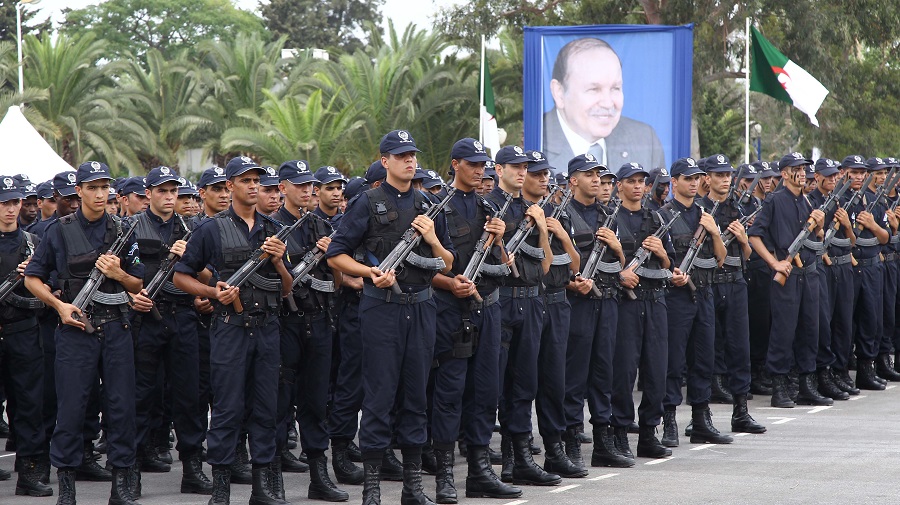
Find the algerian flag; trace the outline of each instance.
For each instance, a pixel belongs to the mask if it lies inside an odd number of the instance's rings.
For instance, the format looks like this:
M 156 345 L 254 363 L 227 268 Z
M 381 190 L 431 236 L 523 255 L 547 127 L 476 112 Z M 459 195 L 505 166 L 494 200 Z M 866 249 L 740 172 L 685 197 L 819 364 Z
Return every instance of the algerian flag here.
M 822 84 L 806 71 L 777 50 L 770 42 L 763 37 L 755 27 L 751 27 L 751 49 L 752 55 L 750 67 L 750 89 L 770 96 L 793 105 L 808 116 L 812 124 L 819 126 L 815 115 L 829 92 Z
M 480 140 L 485 147 L 489 150 L 494 157 L 500 148 L 499 132 L 495 116 L 495 110 L 494 97 L 484 46 L 484 40 L 482 40 L 481 71 L 481 86 L 480 93 L 481 97 L 480 114 Z

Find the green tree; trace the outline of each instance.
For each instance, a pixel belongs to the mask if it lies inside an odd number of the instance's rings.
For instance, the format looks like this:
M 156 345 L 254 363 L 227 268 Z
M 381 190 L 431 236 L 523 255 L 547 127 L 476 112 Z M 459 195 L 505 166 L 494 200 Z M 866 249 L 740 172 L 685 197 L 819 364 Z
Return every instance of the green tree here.
M 64 9 L 65 19 L 61 26 L 62 32 L 76 39 L 90 32 L 108 43 L 108 55 L 119 56 L 130 54 L 140 57 L 149 49 L 156 49 L 169 59 L 183 49 L 193 49 L 199 42 L 210 39 L 217 40 L 230 40 L 240 33 L 253 33 L 263 36 L 265 32 L 261 19 L 253 13 L 236 8 L 231 0 L 108 0 L 101 3 L 76 10 Z
M 22 95 L 18 94 L 17 57 L 17 50 L 14 42 L 6 41 L 0 41 L 0 117 L 4 116 L 9 107 L 18 104 L 23 104 L 23 113 L 35 128 L 42 133 L 49 135 L 54 133 L 53 125 L 45 120 L 41 114 L 28 104 L 47 99 L 47 90 L 26 86 Z
M 350 53 L 362 47 L 366 41 L 360 39 L 358 35 L 366 22 L 376 22 L 380 20 L 380 10 L 384 0 L 271 0 L 267 2 L 260 2 L 260 10 L 268 29 L 276 36 L 283 36 L 287 38 L 286 47 L 297 49 L 319 48 Z
M 16 1 L 12 0 L 2 0 L 0 3 L 0 40 L 9 41 L 15 41 L 17 34 Z M 23 35 L 32 34 L 38 35 L 42 32 L 50 30 L 52 22 L 48 19 L 40 23 L 33 21 L 38 12 L 37 8 L 31 7 L 26 5 L 22 12 L 22 31 Z

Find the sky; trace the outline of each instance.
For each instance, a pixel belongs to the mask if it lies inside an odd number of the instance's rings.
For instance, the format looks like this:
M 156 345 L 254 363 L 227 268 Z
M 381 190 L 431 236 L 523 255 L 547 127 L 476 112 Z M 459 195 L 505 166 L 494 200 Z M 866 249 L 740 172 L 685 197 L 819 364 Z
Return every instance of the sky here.
M 433 16 L 438 12 L 441 7 L 456 4 L 463 0 L 385 0 L 382 13 L 393 21 L 398 32 L 402 32 L 408 24 L 412 23 L 422 28 L 430 28 Z M 40 12 L 36 19 L 44 19 L 49 16 L 57 23 L 62 21 L 61 10 L 66 7 L 75 9 L 103 2 L 99 0 L 41 0 L 40 4 L 33 7 L 25 7 L 30 10 L 36 9 Z M 259 4 L 259 0 L 236 0 L 236 6 L 248 10 L 256 10 Z

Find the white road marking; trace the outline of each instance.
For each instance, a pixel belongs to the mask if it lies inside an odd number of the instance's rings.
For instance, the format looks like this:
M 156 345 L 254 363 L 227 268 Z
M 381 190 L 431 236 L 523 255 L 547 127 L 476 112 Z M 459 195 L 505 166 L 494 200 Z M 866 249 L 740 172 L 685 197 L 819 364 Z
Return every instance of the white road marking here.
M 817 407 L 812 409 L 807 413 L 812 414 L 816 413 L 832 408 L 832 406 L 819 406 Z
M 588 479 L 590 481 L 597 481 L 602 480 L 613 477 L 619 475 L 618 473 L 611 473 Z
M 551 493 L 558 493 L 570 490 L 580 486 L 580 484 L 571 484 L 573 485 L 569 485 L 553 489 L 554 490 L 548 491 Z
M 667 461 L 674 459 L 672 456 L 664 458 L 651 460 L 643 464 L 648 465 L 654 465 L 666 462 Z
M 700 450 L 711 448 L 719 444 L 703 444 L 696 447 L 690 449 L 691 451 L 695 451 Z
M 868 397 L 865 395 L 859 395 L 855 396 L 851 396 L 848 400 L 853 401 L 865 398 Z
M 889 390 L 897 387 L 897 385 L 888 385 L 887 387 L 886 385 L 886 390 Z
M 0 458 L 4 458 L 8 457 L 15 456 L 15 453 L 10 453 L 8 454 L 0 455 Z
M 741 437 L 745 436 L 750 435 L 750 433 L 742 432 L 740 433 L 733 434 L 734 437 Z
M 776 421 L 771 424 L 775 425 L 780 424 L 784 424 L 791 421 L 796 419 L 797 418 L 779 417 L 769 417 L 766 419 L 770 420 L 774 420 Z
M 509 502 L 505 504 L 503 505 L 520 505 L 528 502 L 528 500 L 519 500 L 515 501 Z

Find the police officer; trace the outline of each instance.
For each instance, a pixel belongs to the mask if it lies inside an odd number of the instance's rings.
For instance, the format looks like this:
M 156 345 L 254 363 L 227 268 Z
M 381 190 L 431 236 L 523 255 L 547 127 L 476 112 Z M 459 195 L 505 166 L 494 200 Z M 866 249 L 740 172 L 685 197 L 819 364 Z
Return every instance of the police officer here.
M 772 395 L 772 382 L 765 366 L 771 324 L 770 305 L 770 290 L 772 273 L 764 260 L 753 249 L 747 265 L 748 301 L 748 313 L 750 322 L 751 394 Z M 749 202 L 742 202 L 742 212 L 748 216 L 761 207 L 766 196 L 774 186 L 774 170 L 767 161 L 757 161 L 752 164 L 758 175 L 758 181 Z
M 120 183 L 117 192 L 121 202 L 121 209 L 124 217 L 128 217 L 144 211 L 149 205 L 149 200 L 145 194 L 145 182 L 144 177 L 135 176 L 127 179 Z
M 37 192 L 37 186 L 29 179 L 27 175 L 19 174 L 14 179 L 19 190 L 25 197 L 22 202 L 19 218 L 19 227 L 23 229 L 37 221 L 38 215 Z
M 341 281 L 323 261 L 311 272 L 309 280 L 303 280 L 292 290 L 293 306 L 282 312 L 281 351 L 282 358 L 278 416 L 278 442 L 283 464 L 287 441 L 287 429 L 291 421 L 291 406 L 296 405 L 301 445 L 308 458 L 310 469 L 309 498 L 327 501 L 346 501 L 349 497 L 347 493 L 337 488 L 328 475 L 326 452 L 329 444 L 329 436 L 325 425 L 333 347 L 333 294 Z M 285 225 L 291 225 L 304 216 L 314 185 L 318 181 L 310 170 L 306 161 L 294 160 L 283 163 L 279 168 L 280 190 L 285 196 L 285 205 L 273 216 Z M 317 208 L 287 239 L 287 252 L 293 262 L 297 262 L 314 249 L 327 251 L 332 229 L 330 216 Z M 334 167 L 324 167 L 327 175 L 327 168 L 333 169 L 339 178 L 330 177 L 329 183 L 344 179 Z
M 885 218 L 889 225 L 890 238 L 888 243 L 884 245 L 882 251 L 884 270 L 883 297 L 883 319 L 882 330 L 876 362 L 876 375 L 890 381 L 900 381 L 900 373 L 896 372 L 892 360 L 894 351 L 893 342 L 893 336 L 896 325 L 896 313 L 898 282 L 900 275 L 900 264 L 897 253 L 900 248 L 900 235 L 897 228 L 898 220 L 895 204 L 897 197 L 891 197 L 887 191 L 896 191 L 896 184 L 892 183 L 893 187 L 886 188 L 885 197 L 882 201 L 885 208 Z M 888 170 L 900 167 L 900 163 L 894 158 L 883 158 L 882 160 Z
M 657 213 L 640 205 L 646 189 L 645 179 L 649 174 L 640 164 L 630 163 L 622 166 L 617 173 L 618 194 L 621 199 L 621 206 L 616 219 L 617 235 L 621 243 L 627 266 L 641 246 L 652 253 L 644 265 L 623 270 L 620 274 L 622 287 L 633 290 L 635 298 L 623 299 L 619 305 L 613 372 L 612 413 L 611 421 L 616 449 L 625 457 L 634 459 L 628 440 L 628 430 L 636 415 L 632 393 L 639 366 L 643 383 L 642 398 L 639 408 L 639 439 L 636 452 L 639 457 L 661 458 L 671 456 L 671 450 L 663 446 L 656 437 L 656 428 L 660 423 L 663 413 L 663 401 L 666 391 L 667 340 L 668 336 L 665 291 L 666 282 L 673 276 L 669 268 L 674 251 L 667 233 L 661 239 L 653 235 L 664 224 Z
M 481 143 L 471 138 L 465 138 L 456 142 L 451 149 L 452 186 L 456 191 L 445 211 L 450 235 L 457 257 L 450 273 L 436 276 L 432 281 L 438 308 L 437 331 L 432 379 L 434 384 L 432 401 L 431 430 L 437 463 L 437 503 L 457 503 L 457 493 L 453 479 L 454 445 L 460 432 L 467 447 L 468 471 L 466 481 L 466 497 L 515 498 L 521 495 L 521 490 L 503 483 L 492 471 L 488 447 L 491 439 L 499 394 L 500 313 L 499 296 L 500 278 L 508 272 L 503 264 L 505 256 L 499 244 L 506 226 L 502 220 L 494 218 L 499 210 L 477 194 L 486 163 L 491 160 Z M 476 282 L 463 275 L 478 247 L 486 247 L 487 243 L 478 242 L 485 235 L 491 246 Z
M 515 272 L 520 275 L 506 277 L 500 290 L 500 302 L 502 311 L 500 368 L 501 378 L 501 394 L 499 413 L 502 437 L 501 447 L 503 459 L 502 479 L 513 484 L 534 485 L 557 485 L 562 481 L 560 476 L 545 471 L 534 462 L 531 451 L 531 406 L 538 392 L 538 361 L 544 306 L 540 291 L 541 282 L 549 270 L 553 258 L 544 210 L 527 202 L 522 192 L 529 169 L 529 158 L 519 146 L 505 146 L 496 153 L 496 168 L 499 178 L 498 185 L 485 197 L 498 207 L 504 204 L 508 195 L 512 195 L 513 201 L 504 217 L 506 223 L 504 242 L 514 237 L 522 220 L 529 220 L 532 225 L 524 244 L 515 256 Z M 546 172 L 546 166 L 534 165 L 535 172 Z
M 202 203 L 200 213 L 192 220 L 197 223 L 207 217 L 211 217 L 227 209 L 231 201 L 231 193 L 226 182 L 227 180 L 224 168 L 219 167 L 210 167 L 202 173 L 197 185 L 200 198 Z
M 605 248 L 598 271 L 591 280 L 579 275 L 569 282 L 567 294 L 572 314 L 567 344 L 565 372 L 566 376 L 565 407 L 566 431 L 563 437 L 567 454 L 574 463 L 583 465 L 578 434 L 584 430 L 584 399 L 588 401 L 595 444 L 591 458 L 591 466 L 628 467 L 635 465 L 633 461 L 621 455 L 616 449 L 610 430 L 611 398 L 613 383 L 613 359 L 618 318 L 618 275 L 624 262 L 621 245 L 615 235 L 614 225 L 604 226 L 612 211 L 600 204 L 598 198 L 603 180 L 612 181 L 611 173 L 590 154 L 575 156 L 568 164 L 569 188 L 574 194 L 567 210 L 572 238 L 579 250 L 581 273 L 597 244 Z
M 651 169 L 648 176 L 648 182 L 647 191 L 653 191 L 647 202 L 647 207 L 653 211 L 657 211 L 665 204 L 669 194 L 671 177 L 667 169 L 660 167 Z M 655 190 L 651 187 L 653 181 L 657 182 Z
M 39 213 L 35 221 L 26 228 L 26 232 L 30 230 L 39 223 L 48 219 L 53 215 L 56 210 L 56 200 L 54 199 L 53 180 L 40 182 L 36 187 L 37 201 Z
M 824 223 L 824 213 L 818 209 L 813 209 L 802 193 L 805 182 L 805 166 L 813 163 L 801 153 L 795 152 L 784 156 L 778 164 L 782 174 L 783 188 L 770 194 L 748 232 L 752 247 L 773 272 L 787 277 L 784 286 L 773 280 L 770 285 L 771 335 L 768 346 L 766 367 L 773 376 L 773 391 L 771 401 L 773 407 L 790 408 L 795 405 L 788 390 L 787 375 L 794 366 L 800 374 L 798 402 L 829 405 L 833 401 L 819 395 L 815 376 L 818 345 L 818 326 L 819 278 L 816 268 L 816 253 L 808 248 L 801 248 L 799 256 L 802 267 L 795 267 L 787 257 L 787 249 L 811 218 L 815 223 L 816 233 L 820 233 Z
M 15 435 L 16 468 L 18 472 L 16 494 L 35 496 L 49 496 L 53 494 L 52 488 L 40 481 L 45 472 L 49 473 L 50 464 L 43 421 L 43 354 L 35 312 L 44 306 L 21 285 L 6 296 L 0 304 L 0 336 L 2 347 L 4 378 L 9 401 L 7 410 Z M 10 274 L 17 270 L 21 275 L 39 241 L 38 237 L 22 230 L 18 223 L 24 194 L 11 177 L 4 177 L 0 183 L 0 275 L 8 284 Z
M 194 184 L 183 178 L 179 178 L 178 197 L 175 208 L 175 212 L 186 219 L 188 219 L 198 214 L 200 209 L 198 204 L 199 200 L 199 194 Z
M 108 214 L 118 216 L 120 211 L 120 207 L 115 187 L 111 185 L 109 189 L 109 193 L 107 199 L 106 211 Z
M 481 197 L 491 192 L 496 184 L 496 180 L 497 176 L 495 168 L 495 162 L 492 160 L 485 162 L 485 168 L 482 177 L 481 183 L 479 187 L 476 191 Z
M 360 305 L 360 320 L 363 331 L 363 388 L 365 393 L 360 433 L 360 446 L 363 453 L 365 477 L 363 496 L 363 504 L 380 504 L 379 473 L 384 452 L 390 446 L 392 431 L 390 412 L 397 401 L 396 431 L 403 458 L 403 479 L 402 504 L 426 504 L 432 502 L 423 494 L 421 476 L 421 450 L 427 438 L 426 384 L 434 350 L 436 307 L 430 282 L 436 273 L 449 271 L 453 263 L 453 254 L 444 217 L 432 220 L 423 215 L 429 206 L 424 196 L 411 188 L 411 179 L 415 173 L 417 149 L 413 138 L 406 130 L 394 130 L 385 135 L 380 142 L 381 161 L 388 174 L 383 184 L 360 195 L 348 208 L 328 249 L 329 266 L 344 273 L 364 278 L 365 284 Z M 423 239 L 400 270 L 380 271 L 377 265 L 399 244 L 401 236 L 412 226 Z M 355 261 L 353 254 L 361 244 L 366 248 L 365 263 Z M 394 284 L 402 292 L 398 295 L 393 289 Z
M 280 183 L 278 172 L 272 166 L 265 166 L 260 179 L 260 185 L 259 196 L 257 204 L 257 211 L 267 216 L 271 215 L 281 207 L 282 201 L 282 195 L 279 187 Z
M 670 234 L 675 251 L 672 282 L 675 286 L 667 292 L 666 300 L 668 311 L 668 366 L 664 407 L 664 429 L 662 444 L 668 447 L 677 447 L 679 443 L 675 411 L 682 401 L 682 372 L 687 370 L 687 403 L 692 407 L 692 422 L 691 443 L 706 443 L 727 444 L 733 441 L 732 437 L 720 433 L 713 425 L 709 408 L 714 357 L 715 325 L 714 304 L 711 283 L 713 271 L 724 260 L 725 251 L 715 219 L 695 203 L 701 178 L 709 177 L 692 158 L 682 158 L 674 162 L 670 170 L 673 189 L 673 199 L 663 206 L 660 213 L 665 220 L 671 220 L 675 211 L 679 212 L 681 217 L 672 226 Z M 686 267 L 683 261 L 691 246 L 698 241 L 694 237 L 705 231 L 706 239 L 696 253 L 692 272 L 683 272 L 680 267 Z M 730 174 L 733 169 L 723 155 L 708 157 L 706 161 L 707 170 L 721 170 Z
M 731 421 L 732 432 L 764 433 L 766 429 L 755 421 L 748 412 L 747 397 L 750 387 L 749 324 L 747 308 L 747 287 L 742 272 L 751 250 L 745 228 L 741 221 L 738 187 L 734 185 L 734 191 L 729 198 L 729 192 L 735 183 L 728 157 L 719 153 L 707 159 L 707 170 L 710 182 L 710 192 L 698 202 L 714 219 L 717 227 L 730 237 L 728 243 L 723 243 L 726 252 L 722 265 L 717 266 L 711 275 L 711 285 L 713 300 L 716 347 L 716 366 L 723 367 L 713 375 L 713 388 L 716 380 L 720 381 L 723 390 L 731 397 L 734 409 Z M 721 365 L 718 351 L 721 346 Z M 729 383 L 724 383 L 726 376 Z
M 88 398 L 97 378 L 97 367 L 102 366 L 105 384 L 108 425 L 108 460 L 113 469 L 110 504 L 130 504 L 133 500 L 129 474 L 135 463 L 135 443 L 133 346 L 127 311 L 129 293 L 139 293 L 142 284 L 143 266 L 139 260 L 136 242 L 131 238 L 118 256 L 107 253 L 116 238 L 125 231 L 118 219 L 105 213 L 110 175 L 106 164 L 94 161 L 80 164 L 76 177 L 76 190 L 83 203 L 82 208 L 50 226 L 26 269 L 26 287 L 42 301 L 58 313 L 61 321 L 56 337 L 56 384 L 58 403 L 58 418 L 51 445 L 51 462 L 58 470 L 60 494 L 58 504 L 75 504 L 75 470 L 85 456 L 83 427 Z M 83 311 L 71 303 L 81 290 L 93 268 L 97 268 L 105 277 L 97 294 Z M 55 298 L 46 283 L 54 271 L 62 291 L 61 299 Z M 150 301 L 140 293 L 131 299 L 135 310 L 150 310 Z M 88 334 L 85 321 L 89 322 L 94 332 Z
M 230 465 L 234 462 L 241 422 L 245 413 L 245 399 L 249 403 L 247 427 L 253 464 L 251 501 L 262 504 L 283 504 L 283 486 L 276 458 L 275 427 L 278 375 L 280 361 L 278 316 L 282 297 L 289 292 L 291 279 L 284 260 L 285 244 L 275 236 L 279 224 L 256 211 L 260 175 L 264 170 L 251 159 L 243 156 L 230 159 L 225 170 L 227 187 L 233 196 L 232 205 L 225 211 L 203 221 L 194 231 L 184 255 L 177 265 L 173 281 L 179 289 L 214 301 L 215 310 L 210 329 L 211 383 L 214 403 L 207 438 L 208 462 L 213 465 L 213 494 L 209 504 L 227 504 L 230 496 Z M 227 281 L 260 248 L 269 259 L 240 287 L 228 285 Z M 211 287 L 194 277 L 211 264 L 219 274 L 219 280 Z
M 156 310 L 152 315 L 139 314 L 132 318 L 136 334 L 135 355 L 138 453 L 142 472 L 161 472 L 169 470 L 169 465 L 158 459 L 152 442 L 153 416 L 160 408 L 159 401 L 162 396 L 158 384 L 169 384 L 166 400 L 170 402 L 177 438 L 177 449 L 183 464 L 182 493 L 212 494 L 212 484 L 202 471 L 201 453 L 206 421 L 199 405 L 199 346 L 197 336 L 197 313 L 194 309 L 194 297 L 175 288 L 168 279 L 153 302 Z M 146 177 L 146 193 L 149 203 L 148 209 L 134 217 L 138 223 L 135 233 L 145 267 L 144 285 L 149 284 L 159 270 L 163 262 L 171 252 L 180 258 L 184 253 L 188 229 L 183 219 L 174 212 L 178 189 L 178 175 L 170 167 L 158 167 L 151 170 Z M 161 366 L 164 374 L 164 381 L 158 381 Z
M 856 238 L 848 213 L 840 205 L 825 213 L 826 226 L 831 227 L 835 222 L 839 226 L 829 244 L 823 244 L 825 254 L 819 263 L 820 287 L 819 310 L 819 341 L 816 361 L 819 393 L 835 400 L 847 400 L 851 394 L 859 395 L 859 390 L 844 382 L 842 376 L 847 369 L 847 362 L 851 353 L 853 304 L 844 299 L 848 287 L 853 285 L 853 271 L 851 263 L 851 250 Z M 819 158 L 815 164 L 816 189 L 809 194 L 810 205 L 820 207 L 831 192 L 835 190 L 840 170 L 836 161 L 826 158 Z

